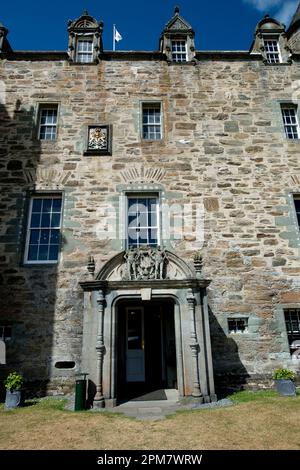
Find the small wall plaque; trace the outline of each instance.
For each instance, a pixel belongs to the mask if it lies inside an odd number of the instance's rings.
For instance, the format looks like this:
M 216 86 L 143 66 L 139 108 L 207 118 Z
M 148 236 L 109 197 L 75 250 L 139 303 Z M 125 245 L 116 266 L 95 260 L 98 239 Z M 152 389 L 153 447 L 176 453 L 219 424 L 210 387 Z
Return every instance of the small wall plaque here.
M 92 125 L 88 126 L 87 139 L 87 148 L 84 154 L 85 156 L 100 155 L 111 155 L 112 153 L 111 149 L 112 145 L 112 126 L 108 125 Z

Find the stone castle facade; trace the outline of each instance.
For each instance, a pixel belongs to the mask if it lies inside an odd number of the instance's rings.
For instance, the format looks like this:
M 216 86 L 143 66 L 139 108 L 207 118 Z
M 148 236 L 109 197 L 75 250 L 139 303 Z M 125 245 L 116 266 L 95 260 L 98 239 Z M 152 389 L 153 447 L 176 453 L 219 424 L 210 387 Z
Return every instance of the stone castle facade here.
M 103 24 L 86 13 L 68 25 L 69 39 L 68 52 L 35 52 L 11 50 L 5 26 L 0 25 L 0 138 L 1 218 L 0 333 L 6 345 L 6 362 L 0 373 L 15 369 L 23 373 L 29 385 L 45 392 L 69 391 L 78 373 L 88 372 L 90 403 L 96 406 L 112 406 L 121 398 L 157 388 L 177 388 L 180 395 L 207 401 L 215 400 L 219 388 L 270 385 L 273 370 L 283 366 L 300 373 L 300 155 L 298 109 L 300 97 L 300 7 L 288 29 L 276 20 L 266 16 L 258 25 L 250 51 L 196 51 L 193 28 L 180 16 L 178 8 L 162 32 L 159 52 L 106 51 L 102 43 Z

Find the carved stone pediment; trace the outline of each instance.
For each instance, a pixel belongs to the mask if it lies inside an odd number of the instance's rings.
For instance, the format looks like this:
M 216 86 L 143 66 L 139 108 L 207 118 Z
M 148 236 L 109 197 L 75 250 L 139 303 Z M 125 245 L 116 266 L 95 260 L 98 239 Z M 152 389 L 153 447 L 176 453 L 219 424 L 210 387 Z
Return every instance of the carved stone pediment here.
M 140 281 L 167 280 L 179 280 L 190 279 L 195 277 L 193 270 L 182 260 L 173 253 L 159 248 L 149 247 L 143 247 L 139 248 L 132 248 L 126 251 L 121 252 L 106 263 L 97 275 L 97 280 L 118 281 Z

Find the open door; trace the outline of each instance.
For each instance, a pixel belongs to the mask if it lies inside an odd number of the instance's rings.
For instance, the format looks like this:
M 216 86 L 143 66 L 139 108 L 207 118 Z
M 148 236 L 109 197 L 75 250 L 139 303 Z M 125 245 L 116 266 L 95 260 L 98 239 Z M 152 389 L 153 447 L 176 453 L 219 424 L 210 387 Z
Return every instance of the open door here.
M 144 339 L 144 307 L 127 307 L 126 310 L 126 378 L 127 382 L 145 382 L 145 362 Z

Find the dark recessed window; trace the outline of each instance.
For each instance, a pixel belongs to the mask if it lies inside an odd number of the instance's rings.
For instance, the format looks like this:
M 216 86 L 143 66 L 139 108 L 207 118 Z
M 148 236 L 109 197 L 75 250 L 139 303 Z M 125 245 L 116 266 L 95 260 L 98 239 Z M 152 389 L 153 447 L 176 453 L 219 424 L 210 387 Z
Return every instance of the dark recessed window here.
M 300 197 L 298 196 L 294 196 L 294 203 L 297 216 L 297 218 L 299 229 L 300 227 Z
M 286 309 L 284 312 L 285 318 L 285 322 L 288 339 L 289 342 L 291 355 L 296 357 L 300 357 L 300 309 Z
M 55 363 L 55 368 L 60 369 L 73 369 L 75 366 L 75 362 L 73 361 L 59 361 Z
M 248 328 L 248 318 L 232 318 L 228 319 L 228 329 L 229 333 L 243 333 L 247 332 Z
M 56 195 L 54 196 L 39 196 L 33 197 L 30 202 L 30 207 L 24 261 L 26 263 L 56 263 L 58 260 L 60 240 L 62 203 L 62 199 L 60 195 Z
M 9 341 L 12 337 L 12 327 L 10 326 L 0 326 L 0 339 L 4 341 Z

